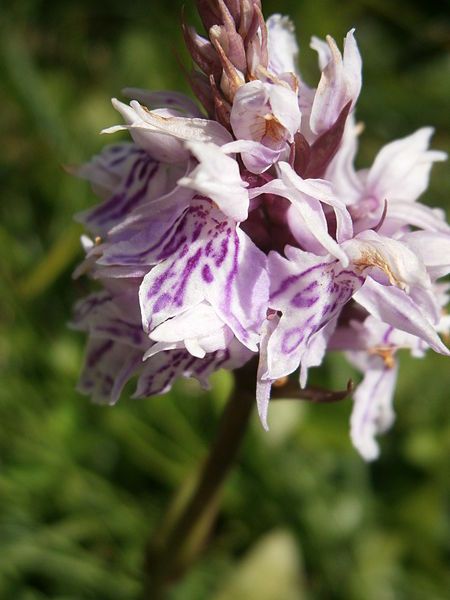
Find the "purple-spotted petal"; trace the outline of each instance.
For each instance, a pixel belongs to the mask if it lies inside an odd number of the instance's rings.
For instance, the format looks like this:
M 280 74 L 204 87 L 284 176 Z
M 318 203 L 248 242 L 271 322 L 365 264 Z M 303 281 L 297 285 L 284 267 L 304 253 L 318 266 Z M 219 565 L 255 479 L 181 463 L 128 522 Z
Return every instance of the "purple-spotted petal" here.
M 336 328 L 337 322 L 337 316 L 330 321 L 321 329 L 311 336 L 305 348 L 300 366 L 300 373 L 299 377 L 300 385 L 303 389 L 306 385 L 307 381 L 308 371 L 310 368 L 320 366 L 323 362 L 329 341 Z
M 226 217 L 208 201 L 196 200 L 165 236 L 159 247 L 154 249 L 155 259 L 161 261 L 145 277 L 140 290 L 140 299 L 144 328 L 150 331 L 168 319 L 180 314 L 205 300 L 212 305 L 223 322 L 229 326 L 242 343 L 255 351 L 259 336 L 259 330 L 265 315 L 268 297 L 268 275 L 266 269 L 266 257 L 236 225 L 234 221 Z
M 167 169 L 134 144 L 125 144 L 108 147 L 107 151 L 96 157 L 89 163 L 78 170 L 79 175 L 90 180 L 97 191 L 101 188 L 101 196 L 106 198 L 104 202 L 93 208 L 76 215 L 76 219 L 84 224 L 89 230 L 98 235 L 105 235 L 111 228 L 120 223 L 139 205 L 157 198 L 168 191 L 169 186 L 173 185 Z
M 127 293 L 113 297 L 109 291 L 104 291 L 92 294 L 76 303 L 73 316 L 70 325 L 73 329 L 89 332 L 93 337 L 112 340 L 137 348 L 146 349 L 150 344 L 148 337 L 142 329 L 137 300 L 137 289 L 134 285 Z
M 98 265 L 107 266 L 126 266 L 138 269 L 143 266 L 157 263 L 164 258 L 171 247 L 168 241 L 168 234 L 173 238 L 176 234 L 173 229 L 194 196 L 194 192 L 187 188 L 178 187 L 170 193 L 140 206 L 119 225 L 110 230 L 107 242 L 93 248 L 90 253 L 100 253 L 98 260 Z
M 143 371 L 138 381 L 137 389 L 133 397 L 140 398 L 165 393 L 170 390 L 175 380 L 181 377 L 195 377 L 205 389 L 209 387 L 208 381 L 211 374 L 219 369 L 235 369 L 244 365 L 254 355 L 234 338 L 226 349 L 208 354 L 202 359 L 193 356 L 185 350 L 181 349 L 171 350 L 154 355 L 144 363 Z
M 142 351 L 133 348 L 125 344 L 117 343 L 111 339 L 97 338 L 91 338 L 87 346 L 85 364 L 77 388 L 80 393 L 90 395 L 94 402 L 104 404 L 115 404 L 119 398 L 124 385 L 140 366 L 142 358 Z
M 269 272 L 271 279 L 271 288 L 269 304 L 270 308 L 281 312 L 281 319 L 270 339 L 268 349 L 269 356 L 267 372 L 262 377 L 270 379 L 278 379 L 291 373 L 298 367 L 307 351 L 313 336 L 334 319 L 360 286 L 363 281 L 351 271 L 343 269 L 336 260 L 329 257 L 320 257 L 286 246 L 287 259 L 272 251 L 269 256 Z
M 106 145 L 99 154 L 93 156 L 90 161 L 78 167 L 70 167 L 69 171 L 77 176 L 90 182 L 94 192 L 98 196 L 103 199 L 107 199 L 115 191 L 117 187 L 128 173 L 131 166 L 138 156 L 143 154 L 142 150 L 134 144 L 130 142 L 114 144 Z

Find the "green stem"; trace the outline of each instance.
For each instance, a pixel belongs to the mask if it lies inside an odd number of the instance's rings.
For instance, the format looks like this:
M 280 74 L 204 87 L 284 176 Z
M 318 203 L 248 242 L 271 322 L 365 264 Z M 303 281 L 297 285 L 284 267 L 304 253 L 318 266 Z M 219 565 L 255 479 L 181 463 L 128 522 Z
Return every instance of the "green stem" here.
M 144 568 L 146 580 L 145 598 L 156 600 L 163 597 L 165 586 L 186 567 L 186 550 L 205 519 L 216 504 L 223 484 L 234 462 L 242 440 L 246 431 L 255 401 L 254 391 L 246 383 L 254 378 L 254 373 L 246 369 L 237 372 L 235 389 L 222 415 L 215 440 L 212 445 L 193 493 L 179 516 L 162 541 L 150 543 L 146 552 Z

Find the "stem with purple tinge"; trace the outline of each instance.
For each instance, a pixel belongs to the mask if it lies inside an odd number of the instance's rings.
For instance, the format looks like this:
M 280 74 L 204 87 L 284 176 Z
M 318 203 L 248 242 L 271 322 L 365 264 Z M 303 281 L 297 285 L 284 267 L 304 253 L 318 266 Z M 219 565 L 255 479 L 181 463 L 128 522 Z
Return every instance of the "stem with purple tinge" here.
M 145 598 L 156 600 L 164 597 L 164 591 L 168 583 L 179 575 L 188 565 L 183 559 L 184 552 L 208 510 L 213 508 L 227 476 L 232 467 L 245 434 L 255 401 L 254 383 L 255 379 L 255 369 L 247 366 L 235 372 L 235 389 L 226 406 L 221 418 L 216 436 L 191 497 L 163 540 L 155 543 L 152 539 L 147 547 L 144 566 L 145 588 Z

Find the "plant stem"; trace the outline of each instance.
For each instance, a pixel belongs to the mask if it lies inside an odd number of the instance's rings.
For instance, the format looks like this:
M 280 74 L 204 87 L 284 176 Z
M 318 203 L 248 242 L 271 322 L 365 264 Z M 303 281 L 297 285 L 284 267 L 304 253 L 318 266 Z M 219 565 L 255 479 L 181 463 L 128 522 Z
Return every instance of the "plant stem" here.
M 164 587 L 186 567 L 186 551 L 192 538 L 201 526 L 202 521 L 215 505 L 224 482 L 234 462 L 242 440 L 246 431 L 255 401 L 255 394 L 247 382 L 254 380 L 254 371 L 247 368 L 237 371 L 235 389 L 226 406 L 221 418 L 216 436 L 191 497 L 162 541 L 149 543 L 145 559 L 146 597 L 155 600 L 162 597 Z

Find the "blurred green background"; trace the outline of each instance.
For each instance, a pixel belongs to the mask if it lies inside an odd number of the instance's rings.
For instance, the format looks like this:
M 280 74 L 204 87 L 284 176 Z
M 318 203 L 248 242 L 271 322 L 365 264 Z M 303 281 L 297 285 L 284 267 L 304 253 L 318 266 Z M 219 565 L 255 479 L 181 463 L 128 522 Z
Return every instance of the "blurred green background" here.
M 230 374 L 218 374 L 211 394 L 202 394 L 192 382 L 178 384 L 171 395 L 139 402 L 124 398 L 115 408 L 93 406 L 74 390 L 83 355 L 83 337 L 66 329 L 73 302 L 91 288 L 86 280 L 73 282 L 70 275 L 81 254 L 78 229 L 71 215 L 96 201 L 87 184 L 65 174 L 63 165 L 84 162 L 108 140 L 97 135 L 101 128 L 120 122 L 108 100 L 126 86 L 187 90 L 176 55 L 184 57 L 179 26 L 180 2 L 163 1 L 20 0 L 0 8 L 0 124 L 1 128 L 0 319 L 0 599 L 130 599 L 139 598 L 142 551 L 147 536 L 159 522 L 176 488 L 194 473 L 207 448 L 232 383 Z M 449 359 L 430 355 L 422 362 L 404 356 L 396 399 L 397 423 L 382 441 L 382 457 L 373 465 L 365 465 L 350 445 L 348 434 L 349 401 L 331 407 L 279 402 L 271 408 L 272 432 L 264 434 L 255 416 L 238 464 L 226 487 L 219 519 L 206 553 L 169 597 L 178 600 L 281 600 L 335 598 L 349 600 L 445 599 L 450 589 L 448 562 L 450 546 L 448 457 L 450 448 Z M 318 81 L 313 52 L 308 49 L 310 35 L 333 34 L 339 41 L 353 25 L 363 55 L 365 81 L 357 115 L 366 124 L 359 164 L 367 165 L 381 145 L 426 124 L 436 126 L 435 148 L 450 150 L 450 6 L 443 0 L 357 0 L 338 3 L 332 0 L 267 0 L 265 14 L 280 11 L 293 16 L 302 48 L 301 65 L 311 83 Z M 332 357 L 312 382 L 341 389 L 352 373 L 341 357 Z M 436 165 L 426 202 L 449 207 L 450 177 L 445 164 Z M 191 4 L 186 1 L 189 20 L 195 21 Z

